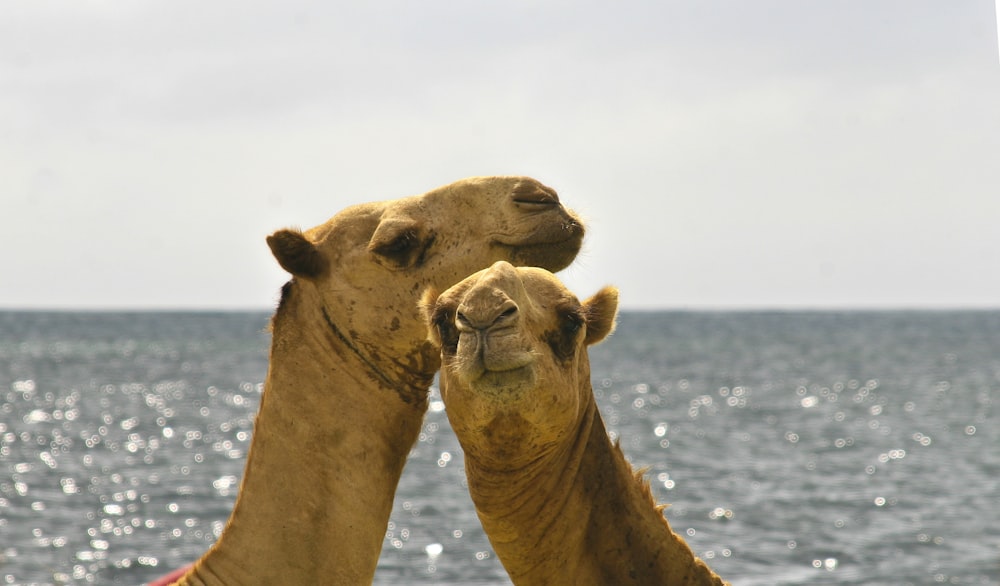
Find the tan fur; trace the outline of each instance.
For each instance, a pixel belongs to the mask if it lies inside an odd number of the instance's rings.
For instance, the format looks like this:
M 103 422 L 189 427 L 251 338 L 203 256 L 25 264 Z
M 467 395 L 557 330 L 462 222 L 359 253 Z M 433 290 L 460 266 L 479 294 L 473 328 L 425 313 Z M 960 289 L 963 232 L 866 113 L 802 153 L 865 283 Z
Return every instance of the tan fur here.
M 635 471 L 626 461 L 619 445 L 611 443 L 592 394 L 587 347 L 604 339 L 614 328 L 618 291 L 608 287 L 581 304 L 550 272 L 534 268 L 517 268 L 500 261 L 460 282 L 433 300 L 428 292 L 420 307 L 432 328 L 431 339 L 442 351 L 441 389 L 449 420 L 464 450 L 469 491 L 485 530 L 501 562 L 516 585 L 572 584 L 577 585 L 629 584 L 720 585 L 724 582 L 692 553 L 687 544 L 672 531 L 641 470 Z
M 407 455 L 418 435 L 427 403 L 427 392 L 440 363 L 437 351 L 426 341 L 427 331 L 417 309 L 418 296 L 426 287 L 444 289 L 474 271 L 501 259 L 559 270 L 571 262 L 580 248 L 584 230 L 577 217 L 560 205 L 554 191 L 527 177 L 485 177 L 462 180 L 418 196 L 350 207 L 323 224 L 306 231 L 280 230 L 267 240 L 276 258 L 294 277 L 283 289 L 281 302 L 273 319 L 269 370 L 237 503 L 220 539 L 178 583 L 216 585 L 263 584 L 371 584 L 399 478 Z

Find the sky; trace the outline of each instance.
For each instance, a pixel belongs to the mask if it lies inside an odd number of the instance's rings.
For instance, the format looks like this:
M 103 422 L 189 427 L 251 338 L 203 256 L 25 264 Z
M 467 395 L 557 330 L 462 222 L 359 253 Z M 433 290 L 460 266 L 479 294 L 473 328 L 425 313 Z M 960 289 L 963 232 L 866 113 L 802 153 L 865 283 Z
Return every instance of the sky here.
M 350 204 L 417 194 L 470 175 L 529 175 L 553 187 L 589 224 L 584 250 L 560 277 L 582 298 L 608 283 L 619 286 L 623 309 L 767 309 L 1000 308 L 1000 61 L 995 0 L 712 0 L 612 2 L 546 0 L 345 2 L 16 0 L 0 3 L 0 309 L 271 309 L 287 276 L 270 255 L 264 237 L 283 226 L 312 227 Z

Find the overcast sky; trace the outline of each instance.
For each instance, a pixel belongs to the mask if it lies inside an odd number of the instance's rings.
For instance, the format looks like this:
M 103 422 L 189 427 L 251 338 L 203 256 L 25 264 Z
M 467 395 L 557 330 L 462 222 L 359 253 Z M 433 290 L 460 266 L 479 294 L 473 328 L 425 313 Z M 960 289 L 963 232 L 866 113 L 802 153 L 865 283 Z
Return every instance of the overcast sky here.
M 469 175 L 528 174 L 553 187 L 590 225 L 583 253 L 561 277 L 582 297 L 610 282 L 619 286 L 626 309 L 1000 307 L 1000 61 L 994 0 L 733 0 L 593 2 L 547 0 L 342 2 L 32 0 L 0 3 L 0 308 L 271 308 L 285 279 L 263 239 L 285 225 L 312 227 L 350 204 L 416 194 Z

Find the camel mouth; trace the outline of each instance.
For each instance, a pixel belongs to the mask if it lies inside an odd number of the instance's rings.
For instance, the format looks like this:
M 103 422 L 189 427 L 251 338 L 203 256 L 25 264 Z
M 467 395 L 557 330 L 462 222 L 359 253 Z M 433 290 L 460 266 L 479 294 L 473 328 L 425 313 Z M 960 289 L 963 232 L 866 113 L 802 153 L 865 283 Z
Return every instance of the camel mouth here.
M 495 237 L 495 242 L 504 245 L 514 247 L 553 244 L 576 240 L 582 241 L 585 233 L 585 227 L 576 220 L 568 218 L 560 224 L 551 226 L 541 226 L 522 238 L 510 235 L 499 235 Z
M 496 394 L 502 391 L 523 387 L 535 380 L 535 356 L 530 352 L 478 352 L 473 356 L 462 357 L 458 356 L 453 368 L 454 373 L 464 380 L 474 391 L 492 394 Z
M 495 244 L 507 249 L 510 263 L 522 266 L 536 266 L 554 272 L 564 269 L 571 264 L 582 247 L 585 234 L 585 228 L 581 221 L 561 211 L 563 217 L 560 221 L 540 226 L 521 239 L 500 236 L 494 240 Z
M 557 196 L 543 192 L 535 192 L 528 194 L 523 194 L 512 200 L 519 209 L 528 214 L 517 222 L 514 232 L 497 234 L 495 238 L 498 243 L 514 247 L 555 244 L 577 240 L 582 241 L 586 230 L 583 222 L 572 212 L 563 207 Z

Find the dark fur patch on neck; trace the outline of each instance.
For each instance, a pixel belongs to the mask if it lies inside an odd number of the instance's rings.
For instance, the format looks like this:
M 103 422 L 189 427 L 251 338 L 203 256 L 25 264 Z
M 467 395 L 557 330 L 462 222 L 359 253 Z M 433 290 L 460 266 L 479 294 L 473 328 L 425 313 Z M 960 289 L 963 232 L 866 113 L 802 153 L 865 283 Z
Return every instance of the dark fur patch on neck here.
M 273 333 L 275 328 L 275 325 L 280 316 L 288 311 L 293 297 L 294 285 L 293 279 L 282 285 L 280 296 L 277 307 L 271 318 L 269 326 L 269 330 Z
M 374 376 L 386 387 L 395 391 L 403 402 L 410 404 L 416 404 L 419 400 L 407 393 L 401 385 L 397 383 L 377 365 L 375 361 L 370 358 L 364 353 L 346 336 L 342 333 L 340 329 L 331 318 L 326 308 L 322 308 L 322 314 L 327 324 L 334 335 L 342 344 L 353 352 L 365 365 Z

